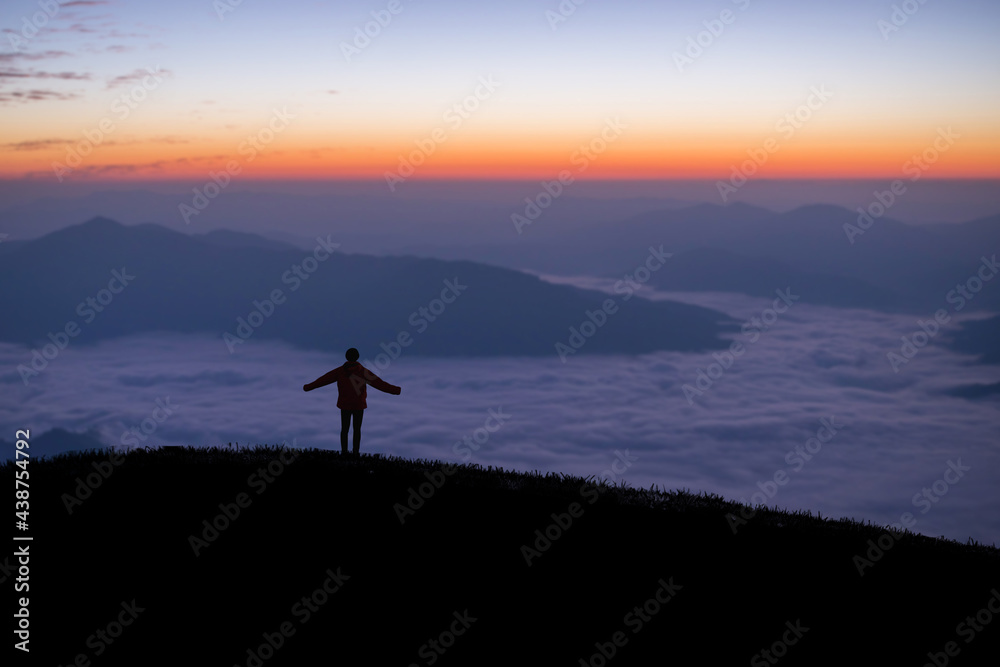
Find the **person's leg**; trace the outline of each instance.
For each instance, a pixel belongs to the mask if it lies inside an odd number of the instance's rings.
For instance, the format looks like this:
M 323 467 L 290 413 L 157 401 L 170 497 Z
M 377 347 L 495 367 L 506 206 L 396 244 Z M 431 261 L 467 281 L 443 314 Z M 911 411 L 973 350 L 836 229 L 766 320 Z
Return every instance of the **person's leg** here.
M 359 454 L 361 437 L 361 430 L 364 413 L 364 409 L 353 411 L 354 426 L 353 437 L 353 454 Z
M 341 430 L 340 437 L 342 452 L 345 456 L 348 452 L 348 436 L 351 420 L 351 410 L 341 409 Z

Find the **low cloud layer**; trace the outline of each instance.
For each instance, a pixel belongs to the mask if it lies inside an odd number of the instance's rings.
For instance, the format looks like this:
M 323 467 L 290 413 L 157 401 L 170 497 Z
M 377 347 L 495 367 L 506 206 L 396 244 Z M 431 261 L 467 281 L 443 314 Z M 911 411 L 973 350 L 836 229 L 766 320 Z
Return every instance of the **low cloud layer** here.
M 397 397 L 370 390 L 361 450 L 459 462 L 469 446 L 454 449 L 465 438 L 483 443 L 467 460 L 475 464 L 618 478 L 611 464 L 634 486 L 714 492 L 731 499 L 761 500 L 759 484 L 776 491 L 766 504 L 891 524 L 912 513 L 917 533 L 1000 544 L 997 430 L 1000 400 L 971 401 L 944 395 L 956 385 L 997 382 L 997 368 L 972 364 L 970 358 L 952 353 L 936 337 L 895 373 L 885 357 L 917 329 L 914 318 L 796 304 L 778 316 L 768 330 L 734 335 L 745 349 L 723 372 L 713 354 L 660 353 L 638 356 L 573 356 L 564 364 L 557 358 L 472 360 L 401 357 L 375 372 L 404 391 Z M 0 424 L 7 434 L 29 426 L 36 434 L 57 426 L 80 432 L 97 429 L 108 444 L 119 444 L 133 426 L 151 444 L 213 445 L 283 443 L 339 450 L 339 417 L 334 386 L 305 394 L 300 387 L 343 362 L 340 357 L 251 340 L 232 356 L 221 339 L 173 335 L 123 339 L 91 347 L 75 341 L 26 387 L 14 368 L 31 357 L 23 346 L 0 345 Z M 674 295 L 670 297 L 720 309 L 737 318 L 761 317 L 772 302 L 725 294 Z M 788 478 L 782 486 L 767 484 L 781 471 Z M 378 352 L 359 343 L 363 361 Z M 508 416 L 499 429 L 490 411 Z M 700 369 L 713 382 L 697 385 Z M 164 400 L 174 411 L 162 421 Z M 703 392 L 684 394 L 685 383 Z M 968 471 L 945 474 L 959 464 Z M 920 497 L 926 487 L 935 499 Z

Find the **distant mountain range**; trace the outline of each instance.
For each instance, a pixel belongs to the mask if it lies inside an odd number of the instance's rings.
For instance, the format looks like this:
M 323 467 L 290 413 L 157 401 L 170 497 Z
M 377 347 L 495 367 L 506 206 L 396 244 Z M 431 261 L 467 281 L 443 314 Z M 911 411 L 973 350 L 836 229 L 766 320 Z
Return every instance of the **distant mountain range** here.
M 858 212 L 831 205 L 804 206 L 783 214 L 740 203 L 724 206 L 625 199 L 618 210 L 607 202 L 570 199 L 556 201 L 518 235 L 508 217 L 516 212 L 491 203 L 458 205 L 447 219 L 439 220 L 420 201 L 389 202 L 380 209 L 375 200 L 345 198 L 344 207 L 330 210 L 327 228 L 318 223 L 324 199 L 304 197 L 300 203 L 310 223 L 293 226 L 298 234 L 308 229 L 342 244 L 345 252 L 362 247 L 379 249 L 373 256 L 338 254 L 336 262 L 322 264 L 314 279 L 293 294 L 280 277 L 316 244 L 271 225 L 265 237 L 220 228 L 200 234 L 170 218 L 184 234 L 149 225 L 122 226 L 96 219 L 82 228 L 66 228 L 27 242 L 24 228 L 0 245 L 4 285 L 19 286 L 27 274 L 13 272 L 28 254 L 60 276 L 72 271 L 99 287 L 98 271 L 106 273 L 125 256 L 141 257 L 158 285 L 128 290 L 168 306 L 159 312 L 148 302 L 126 314 L 97 317 L 91 335 L 102 336 L 137 330 L 234 331 L 237 317 L 249 317 L 253 302 L 277 287 L 288 291 L 289 303 L 253 335 L 324 349 L 343 344 L 332 332 L 342 332 L 345 339 L 389 340 L 410 327 L 408 316 L 431 299 L 447 273 L 469 275 L 488 296 L 516 314 L 509 318 L 463 298 L 454 310 L 469 336 L 453 330 L 446 316 L 412 350 L 430 354 L 542 354 L 569 336 L 569 327 L 582 323 L 581 313 L 601 302 L 596 293 L 584 296 L 499 267 L 547 274 L 600 276 L 619 280 L 640 270 L 651 246 L 672 255 L 648 280 L 650 285 L 665 291 L 721 291 L 765 297 L 787 287 L 805 303 L 902 313 L 925 319 L 939 309 L 1000 312 L 1000 280 L 980 280 L 980 270 L 1000 253 L 1000 215 L 956 224 L 910 225 L 882 216 L 861 227 Z M 721 314 L 673 310 L 659 320 L 648 302 L 636 300 L 628 315 L 615 315 L 617 334 L 603 332 L 585 344 L 586 351 L 623 352 L 710 346 Z M 29 287 L 4 294 L 0 301 L 30 313 L 58 306 L 63 325 L 82 297 L 75 281 L 70 294 L 35 279 Z M 261 219 L 278 220 L 273 207 L 288 200 L 237 192 L 232 199 L 208 209 L 247 216 L 247 228 L 261 229 Z M 976 325 L 956 338 L 956 345 L 989 361 L 1000 356 L 1000 337 Z M 0 323 L 0 340 L 38 341 L 50 331 L 17 318 Z M 134 212 L 153 195 L 139 192 L 119 195 L 119 206 Z M 64 251 L 70 246 L 106 266 L 99 269 Z M 334 306 L 360 315 L 346 325 L 329 307 Z M 162 218 L 173 199 L 160 194 L 156 200 Z M 513 320 L 532 318 L 531 331 Z M 190 227 L 209 230 L 207 218 Z M 359 285 L 356 299 L 350 294 L 350 285 Z
M 317 238 L 310 251 L 243 233 L 218 231 L 201 235 L 186 235 L 155 225 L 124 226 L 102 217 L 31 240 L 0 247 L 0 308 L 6 315 L 0 322 L 0 340 L 38 347 L 68 339 L 90 342 L 133 334 L 161 331 L 211 334 L 236 353 L 253 340 L 279 340 L 304 348 L 341 352 L 355 345 L 366 359 L 383 351 L 442 356 L 554 355 L 562 343 L 566 358 L 579 353 L 643 353 L 658 350 L 711 350 L 728 345 L 717 336 L 737 327 L 725 314 L 696 306 L 616 296 L 549 283 L 519 271 L 472 262 L 404 257 L 380 257 L 341 253 L 332 235 Z
M 741 203 L 726 206 L 644 198 L 587 199 L 583 189 L 554 200 L 518 233 L 511 216 L 526 214 L 527 204 L 506 205 L 494 200 L 457 200 L 446 205 L 443 201 L 365 195 L 315 196 L 257 192 L 227 192 L 186 225 L 177 210 L 186 197 L 143 191 L 106 192 L 75 199 L 46 199 L 0 212 L 0 229 L 9 236 L 0 246 L 0 257 L 25 241 L 65 227 L 69 220 L 84 220 L 86 210 L 102 215 L 115 210 L 127 223 L 152 222 L 192 235 L 220 229 L 238 229 L 241 233 L 212 231 L 216 245 L 257 243 L 275 239 L 308 251 L 316 235 L 332 234 L 346 252 L 474 261 L 544 274 L 622 277 L 641 263 L 649 245 L 673 254 L 671 265 L 656 273 L 650 284 L 665 289 L 728 291 L 758 296 L 789 286 L 807 303 L 911 313 L 923 317 L 945 306 L 947 292 L 974 276 L 982 258 L 1000 254 L 1000 214 L 960 223 L 912 225 L 890 218 L 894 210 L 859 226 L 859 211 L 831 205 L 811 205 L 780 213 Z M 995 282 L 968 302 L 968 310 L 1000 310 L 1000 290 Z M 293 211 L 294 224 L 284 224 Z
M 660 290 L 671 291 L 709 291 L 741 293 L 757 297 L 773 297 L 775 290 L 788 288 L 804 302 L 831 306 L 880 310 L 892 310 L 897 306 L 897 295 L 855 277 L 820 273 L 799 269 L 778 260 L 746 256 L 722 249 L 697 248 L 677 254 L 660 270 L 652 274 L 649 283 Z
M 87 450 L 102 450 L 108 448 L 97 432 L 76 433 L 57 427 L 41 433 L 36 430 L 31 431 L 30 448 L 29 452 L 32 459 L 37 459 L 43 456 L 55 456 L 59 454 L 71 452 L 81 452 Z M 12 460 L 16 460 L 16 444 L 0 439 L 0 447 L 3 453 L 0 458 Z
M 655 273 L 650 283 L 662 289 L 727 291 L 759 296 L 790 285 L 804 302 L 843 307 L 872 308 L 889 312 L 906 312 L 925 317 L 939 308 L 951 308 L 946 301 L 948 291 L 976 276 L 984 257 L 1000 256 L 1000 215 L 966 223 L 916 226 L 879 218 L 865 230 L 858 227 L 858 213 L 834 206 L 807 206 L 781 215 L 743 204 L 724 207 L 706 204 L 687 208 L 646 213 L 611 224 L 587 228 L 585 241 L 540 233 L 529 248 L 514 245 L 492 248 L 485 259 L 504 265 L 515 265 L 543 273 L 621 277 L 637 267 L 647 246 L 661 245 L 674 256 L 665 268 Z M 967 304 L 969 310 L 987 309 L 1000 310 L 1000 279 L 988 284 Z M 581 252 L 558 252 L 569 244 Z

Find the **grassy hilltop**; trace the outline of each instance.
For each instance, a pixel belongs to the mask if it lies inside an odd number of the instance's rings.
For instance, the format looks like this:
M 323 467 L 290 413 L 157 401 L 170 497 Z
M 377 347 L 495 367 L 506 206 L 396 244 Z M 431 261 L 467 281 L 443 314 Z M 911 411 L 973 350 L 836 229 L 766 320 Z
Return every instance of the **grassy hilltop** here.
M 1000 645 L 1000 617 L 987 607 L 1000 585 L 1000 549 L 909 534 L 892 535 L 883 527 L 758 507 L 756 512 L 716 496 L 594 484 L 595 480 L 381 456 L 346 457 L 329 451 L 259 447 L 252 449 L 135 450 L 126 455 L 97 450 L 31 461 L 31 663 L 58 665 L 402 665 L 472 665 L 831 664 L 993 664 Z M 16 559 L 9 557 L 1 574 L 7 587 L 16 575 Z M 10 489 L 16 468 L 9 462 L 2 469 Z

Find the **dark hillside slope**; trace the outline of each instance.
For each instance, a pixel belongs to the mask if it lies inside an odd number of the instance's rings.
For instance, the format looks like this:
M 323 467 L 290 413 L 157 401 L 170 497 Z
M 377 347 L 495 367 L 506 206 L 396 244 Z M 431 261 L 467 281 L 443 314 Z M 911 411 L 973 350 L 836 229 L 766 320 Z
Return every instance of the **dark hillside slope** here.
M 96 665 L 512 665 L 605 665 L 598 652 L 615 653 L 606 665 L 745 664 L 766 648 L 784 664 L 923 664 L 951 640 L 960 648 L 962 665 L 981 664 L 998 649 L 1000 619 L 966 643 L 956 625 L 985 607 L 1000 584 L 1000 554 L 996 549 L 908 535 L 892 540 L 881 528 L 761 510 L 733 534 L 725 515 L 740 508 L 716 497 L 609 488 L 599 493 L 581 478 L 521 474 L 466 465 L 450 476 L 435 462 L 364 456 L 357 460 L 328 452 L 260 448 L 256 450 L 133 451 L 90 494 L 68 514 L 64 498 L 109 454 L 96 452 L 31 462 L 31 594 L 32 658 L 42 664 L 69 665 L 81 652 Z M 133 601 L 142 609 L 111 645 L 90 636 L 114 622 Z M 890 548 L 860 576 L 855 561 L 881 540 Z M 420 493 L 428 497 L 401 524 L 398 509 Z M 539 548 L 529 567 L 523 554 L 525 545 Z M 5 484 L 14 485 L 9 463 L 4 469 Z

